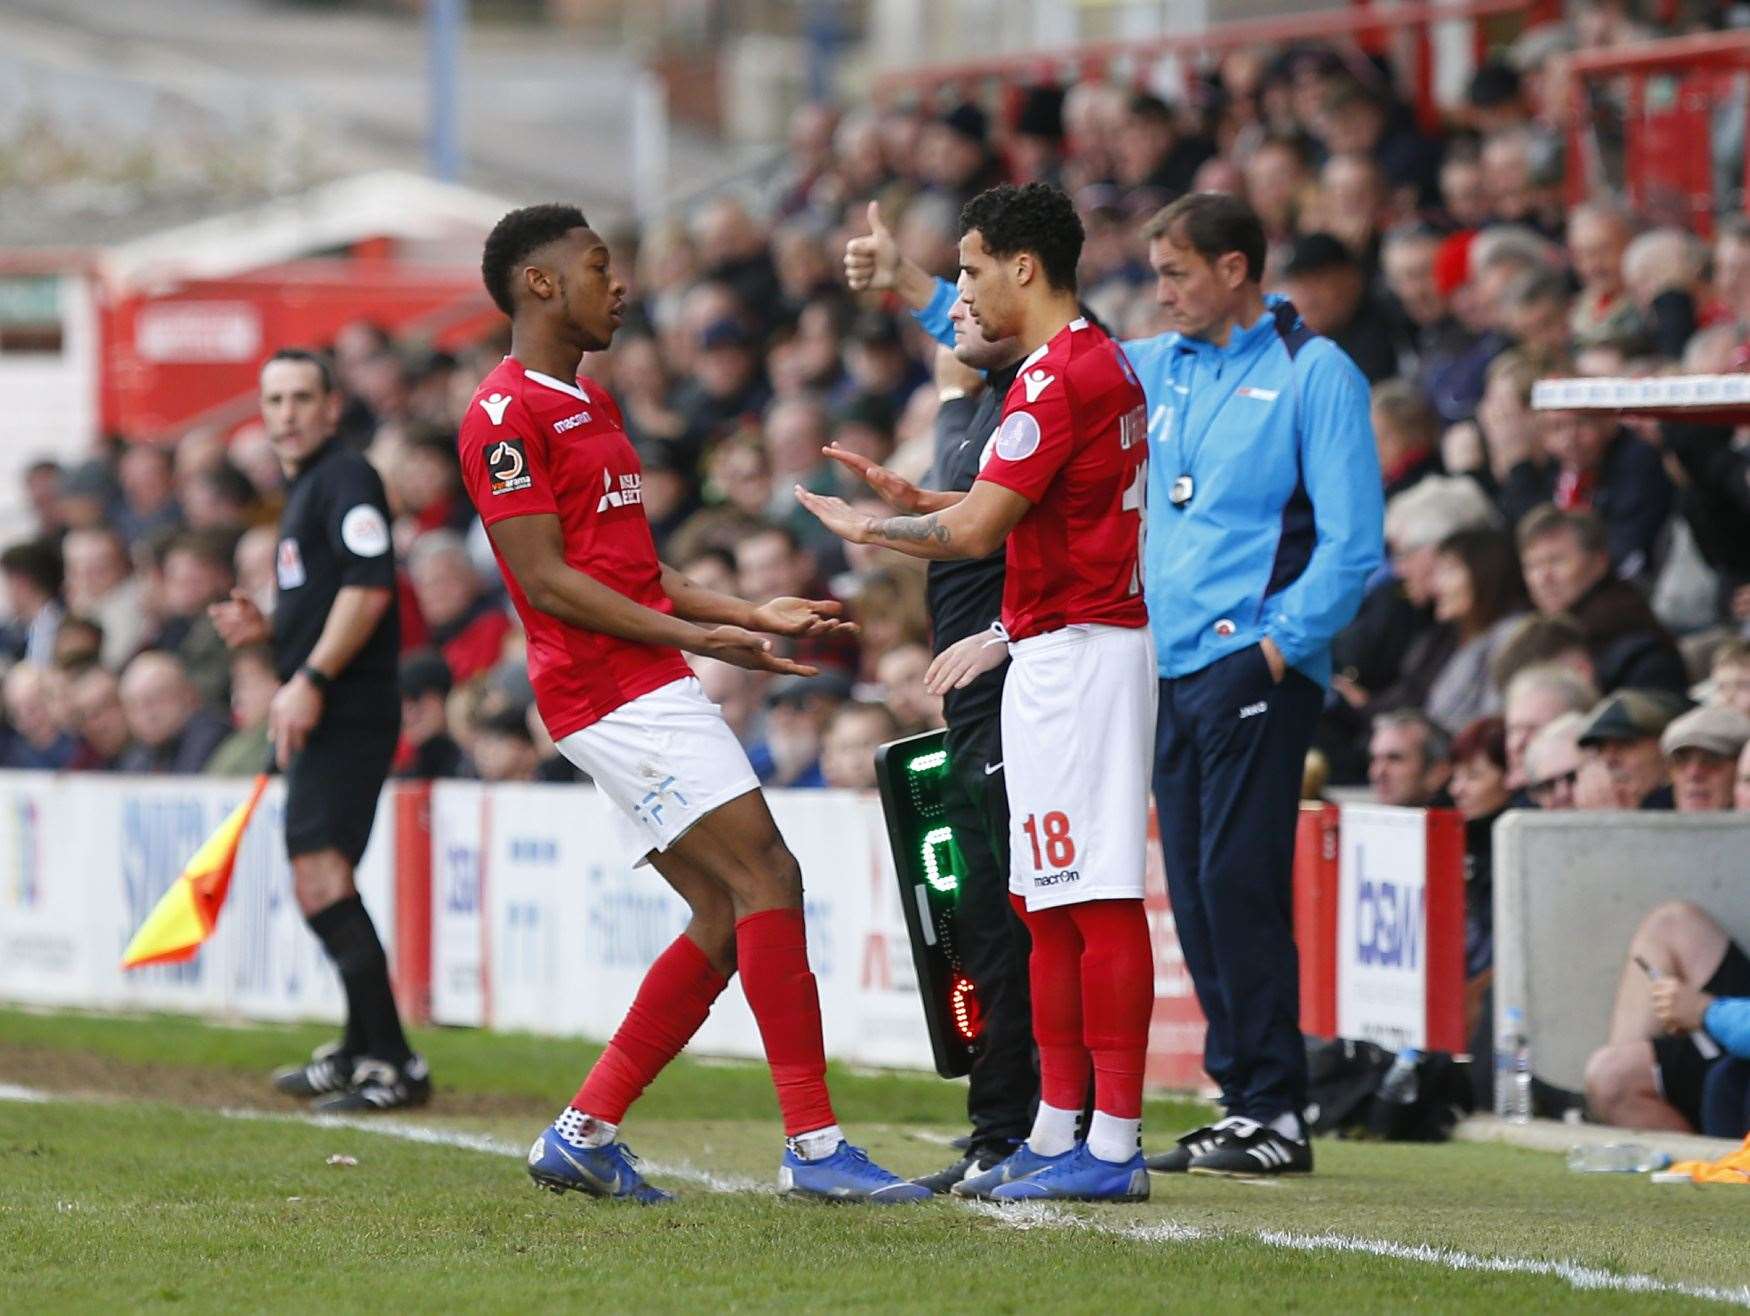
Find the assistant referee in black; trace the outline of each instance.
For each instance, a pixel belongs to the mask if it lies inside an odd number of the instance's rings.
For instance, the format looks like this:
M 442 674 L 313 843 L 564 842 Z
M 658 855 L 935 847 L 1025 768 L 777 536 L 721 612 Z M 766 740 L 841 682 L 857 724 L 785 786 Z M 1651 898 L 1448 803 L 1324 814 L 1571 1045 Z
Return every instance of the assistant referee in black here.
M 423 1104 L 431 1093 L 428 1067 L 408 1046 L 393 997 L 385 951 L 355 885 L 355 869 L 366 847 L 399 734 L 399 627 L 394 559 L 384 485 L 374 469 L 334 437 L 343 403 L 326 360 L 312 352 L 285 348 L 268 360 L 260 374 L 260 410 L 267 433 L 288 480 L 277 554 L 277 597 L 270 633 L 281 686 L 270 707 L 269 728 L 278 766 L 286 775 L 285 836 L 298 906 L 341 975 L 349 1008 L 343 1040 L 318 1048 L 310 1062 L 275 1073 L 275 1088 L 290 1095 L 314 1097 L 323 1111 L 379 1110 Z M 210 610 L 215 626 L 231 648 L 269 639 L 269 619 L 238 590 Z

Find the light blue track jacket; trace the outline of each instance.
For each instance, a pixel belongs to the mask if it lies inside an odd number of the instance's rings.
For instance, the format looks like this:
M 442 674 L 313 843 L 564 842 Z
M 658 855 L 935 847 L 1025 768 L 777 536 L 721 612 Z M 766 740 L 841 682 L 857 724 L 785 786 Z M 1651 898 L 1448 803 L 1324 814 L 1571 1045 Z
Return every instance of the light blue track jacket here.
M 1383 497 L 1365 378 L 1339 346 L 1308 331 L 1286 299 L 1270 295 L 1265 314 L 1222 347 L 1174 333 L 1121 343 L 1145 390 L 1149 416 L 1150 459 L 1145 552 L 1146 597 L 1161 676 L 1183 677 L 1270 635 L 1290 665 L 1321 684 L 1329 682 L 1331 639 L 1355 616 L 1369 578 L 1383 561 Z M 937 340 L 952 346 L 953 285 L 941 279 L 931 302 L 916 318 Z M 1194 493 L 1181 508 L 1168 495 L 1181 476 L 1190 476 Z
M 1750 1059 L 1750 997 L 1719 997 L 1707 1007 L 1703 1020 L 1705 1029 L 1728 1054 L 1741 1059 Z

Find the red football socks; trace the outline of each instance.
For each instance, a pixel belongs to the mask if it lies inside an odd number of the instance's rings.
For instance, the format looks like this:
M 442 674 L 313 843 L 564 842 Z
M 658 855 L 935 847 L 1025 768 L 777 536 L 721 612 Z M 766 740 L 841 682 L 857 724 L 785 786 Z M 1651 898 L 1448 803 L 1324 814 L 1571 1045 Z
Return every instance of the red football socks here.
M 1082 945 L 1080 972 L 1084 1021 L 1083 1038 L 1093 1061 L 1096 1111 L 1124 1119 L 1140 1119 L 1149 1026 L 1154 1004 L 1153 955 L 1146 915 L 1141 899 L 1095 900 L 1065 907 L 1079 932 Z
M 831 1126 L 836 1123 L 825 1081 L 825 1058 L 817 984 L 808 964 L 804 917 L 800 908 L 766 910 L 740 919 L 736 926 L 738 965 L 743 991 L 761 1034 L 787 1135 L 793 1137 Z
M 1091 1059 L 1083 1038 L 1083 1008 L 1081 978 L 1082 939 L 1066 907 L 1028 911 L 1023 898 L 1011 895 L 1011 902 L 1030 932 L 1032 946 L 1029 964 L 1034 1037 L 1039 1055 L 1041 1102 L 1059 1110 L 1082 1111 L 1086 1096 Z
M 570 1104 L 573 1108 L 608 1124 L 620 1124 L 627 1110 L 659 1072 L 679 1053 L 704 1022 L 727 981 L 710 963 L 703 950 L 683 934 L 654 961 L 623 1021 Z

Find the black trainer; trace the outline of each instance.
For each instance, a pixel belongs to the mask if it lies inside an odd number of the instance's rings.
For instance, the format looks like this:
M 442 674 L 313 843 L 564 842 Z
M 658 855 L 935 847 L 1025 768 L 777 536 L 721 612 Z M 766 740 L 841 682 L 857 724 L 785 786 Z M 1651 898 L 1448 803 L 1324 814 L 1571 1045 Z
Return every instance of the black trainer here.
M 272 1077 L 273 1088 L 284 1094 L 301 1098 L 319 1097 L 345 1090 L 351 1085 L 355 1058 L 343 1050 L 341 1043 L 330 1043 L 316 1048 L 309 1063 L 276 1070 Z
M 1239 1120 L 1229 1126 L 1216 1148 L 1193 1159 L 1188 1169 L 1190 1174 L 1242 1178 L 1258 1178 L 1310 1173 L 1314 1165 L 1310 1141 L 1287 1138 L 1273 1129 L 1250 1120 Z
M 351 1086 L 346 1090 L 323 1098 L 315 1103 L 315 1109 L 329 1113 L 391 1110 L 425 1105 L 429 1100 L 432 1092 L 428 1066 L 423 1058 L 416 1055 L 400 1066 L 372 1058 L 360 1058 L 354 1065 Z
M 1172 1149 L 1147 1158 L 1145 1163 L 1151 1171 L 1163 1173 L 1185 1173 L 1195 1158 L 1215 1149 L 1235 1122 L 1234 1117 L 1228 1117 L 1213 1124 L 1196 1129 L 1180 1137 Z
M 912 1182 L 927 1188 L 934 1194 L 942 1195 L 950 1193 L 955 1185 L 966 1178 L 983 1173 L 993 1168 L 1008 1156 L 1014 1148 L 998 1149 L 986 1146 L 975 1150 L 943 1169 L 932 1174 L 914 1178 Z

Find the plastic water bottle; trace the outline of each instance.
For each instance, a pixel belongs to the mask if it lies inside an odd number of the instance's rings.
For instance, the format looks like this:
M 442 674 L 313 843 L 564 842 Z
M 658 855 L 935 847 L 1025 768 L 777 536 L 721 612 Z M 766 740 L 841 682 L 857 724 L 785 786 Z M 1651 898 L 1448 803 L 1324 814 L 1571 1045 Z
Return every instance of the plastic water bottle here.
M 1668 1155 L 1640 1143 L 1624 1142 L 1576 1146 L 1570 1149 L 1567 1159 L 1568 1170 L 1589 1173 L 1639 1173 L 1664 1169 L 1672 1162 Z
M 1530 1050 L 1525 1028 L 1523 1011 L 1518 1007 L 1509 1007 L 1505 1012 L 1502 1030 L 1496 1042 L 1495 1059 L 1495 1103 L 1497 1116 L 1512 1123 L 1528 1123 L 1532 1114 L 1532 1080 Z
M 1400 1051 L 1381 1081 L 1377 1094 L 1379 1098 L 1387 1103 L 1404 1106 L 1413 1106 L 1419 1096 L 1418 1066 L 1423 1053 L 1413 1046 Z

